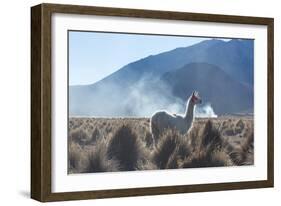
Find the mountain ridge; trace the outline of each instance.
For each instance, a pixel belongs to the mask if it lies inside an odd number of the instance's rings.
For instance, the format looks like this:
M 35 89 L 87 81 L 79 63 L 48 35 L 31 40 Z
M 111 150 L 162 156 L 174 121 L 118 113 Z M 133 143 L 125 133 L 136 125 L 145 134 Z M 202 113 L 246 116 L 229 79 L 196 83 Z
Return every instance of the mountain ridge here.
M 229 87 L 227 92 L 238 98 L 240 92 L 245 100 L 233 100 L 238 106 L 223 106 L 219 103 L 214 103 L 215 111 L 220 114 L 225 113 L 236 112 L 252 109 L 253 83 L 253 41 L 233 40 L 227 42 L 220 40 L 207 40 L 191 46 L 176 48 L 175 49 L 146 57 L 128 64 L 99 81 L 95 83 L 87 85 L 69 86 L 69 111 L 70 115 L 88 114 L 95 115 L 103 115 L 102 107 L 108 108 L 106 112 L 109 115 L 142 115 L 141 110 L 145 110 L 146 113 L 165 107 L 176 112 L 181 111 L 185 101 L 184 97 L 173 90 L 185 87 L 186 93 L 190 92 L 190 86 L 187 82 L 181 81 L 181 86 L 172 84 L 179 81 L 177 79 L 186 74 L 179 75 L 178 73 L 183 68 L 191 69 L 196 76 L 200 78 L 200 75 L 194 68 L 197 64 L 202 76 L 206 77 L 205 71 L 201 69 L 205 67 L 217 72 L 222 81 L 222 85 L 218 85 L 210 82 L 205 77 L 207 87 L 201 89 L 201 93 L 209 98 L 212 105 L 219 94 L 214 94 L 213 99 L 205 90 L 212 86 L 216 87 L 220 94 L 224 93 L 218 86 L 225 86 L 231 82 L 238 91 L 233 90 Z M 170 74 L 171 79 L 163 79 L 163 76 Z M 225 75 L 233 80 L 225 81 Z M 207 77 L 215 76 L 210 73 Z M 199 87 L 196 82 L 192 84 Z M 139 107 L 136 112 L 134 107 Z M 192 76 L 189 70 L 187 74 Z M 117 109 L 121 111 L 116 113 Z M 175 78 L 171 73 L 174 73 Z M 194 90 L 199 90 L 195 87 Z M 117 105 L 112 106 L 112 103 Z M 151 109 L 144 108 L 151 107 Z

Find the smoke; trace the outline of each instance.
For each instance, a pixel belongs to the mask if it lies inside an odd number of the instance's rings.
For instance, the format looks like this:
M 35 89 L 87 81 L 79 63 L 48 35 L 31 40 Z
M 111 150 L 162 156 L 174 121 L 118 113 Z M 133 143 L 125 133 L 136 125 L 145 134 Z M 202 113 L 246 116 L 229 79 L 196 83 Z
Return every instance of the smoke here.
M 173 96 L 171 89 L 167 84 L 160 80 L 154 81 L 152 82 L 150 78 L 146 77 L 147 78 L 143 78 L 136 83 L 129 89 L 127 97 L 123 106 L 130 111 L 129 113 L 130 116 L 149 117 L 157 111 L 162 110 L 166 110 L 172 113 L 183 113 L 185 109 L 185 103 L 180 98 Z M 125 116 L 129 114 L 127 112 Z
M 156 80 L 148 76 L 142 78 L 138 81 L 129 85 L 122 85 L 122 82 L 105 82 L 101 84 L 95 85 L 95 87 L 91 88 L 86 87 L 86 89 L 79 90 L 75 96 L 75 93 L 70 93 L 70 100 L 69 98 L 70 109 L 69 114 L 72 116 L 84 116 L 107 117 L 151 117 L 156 112 L 162 110 L 168 111 L 170 113 L 183 114 L 186 109 L 186 103 L 192 92 L 186 94 L 186 98 L 182 99 L 174 95 L 170 85 L 160 79 Z M 209 103 L 202 106 L 197 105 L 195 112 L 195 117 L 218 117 Z
M 207 103 L 201 106 L 197 106 L 195 109 L 195 117 L 202 118 L 217 118 L 217 113 L 216 115 L 210 103 Z

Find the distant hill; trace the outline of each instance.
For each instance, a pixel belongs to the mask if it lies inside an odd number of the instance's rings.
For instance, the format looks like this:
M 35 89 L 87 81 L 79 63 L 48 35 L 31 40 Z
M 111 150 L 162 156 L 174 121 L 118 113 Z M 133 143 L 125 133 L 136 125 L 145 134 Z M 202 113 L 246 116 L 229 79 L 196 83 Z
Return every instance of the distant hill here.
M 151 115 L 152 112 L 161 109 L 171 110 L 174 112 L 183 112 L 186 99 L 193 89 L 198 90 L 201 94 L 202 98 L 208 101 L 215 107 L 215 111 L 220 114 L 246 111 L 251 111 L 253 107 L 253 41 L 232 40 L 228 42 L 217 40 L 209 40 L 187 47 L 179 48 L 156 55 L 150 56 L 129 64 L 125 66 L 98 82 L 93 84 L 81 86 L 69 86 L 69 111 L 70 115 L 111 116 L 140 116 Z
M 241 83 L 231 77 L 218 67 L 210 64 L 202 63 L 192 63 L 174 71 L 168 72 L 163 75 L 161 79 L 168 85 L 170 85 L 172 92 L 174 96 L 183 100 L 187 98 L 187 94 L 190 94 L 194 90 L 198 90 L 204 102 L 210 102 L 215 112 L 219 114 L 230 113 L 236 113 L 241 111 L 245 111 L 252 108 L 253 104 L 253 92 L 251 87 Z

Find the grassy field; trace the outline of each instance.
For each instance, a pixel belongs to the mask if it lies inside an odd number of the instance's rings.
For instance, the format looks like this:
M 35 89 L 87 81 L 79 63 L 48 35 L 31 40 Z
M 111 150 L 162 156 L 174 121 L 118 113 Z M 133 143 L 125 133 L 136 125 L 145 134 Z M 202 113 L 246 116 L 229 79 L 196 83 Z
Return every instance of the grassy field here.
M 109 172 L 118 171 L 146 170 L 165 169 L 187 168 L 208 167 L 231 166 L 254 165 L 254 146 L 253 121 L 252 117 L 240 116 L 241 117 L 227 116 L 212 119 L 202 118 L 194 120 L 192 131 L 185 135 L 181 135 L 175 131 L 169 130 L 165 131 L 161 136 L 157 137 L 156 146 L 153 146 L 153 141 L 149 126 L 150 122 L 149 118 L 70 118 L 69 122 L 68 173 L 77 173 Z

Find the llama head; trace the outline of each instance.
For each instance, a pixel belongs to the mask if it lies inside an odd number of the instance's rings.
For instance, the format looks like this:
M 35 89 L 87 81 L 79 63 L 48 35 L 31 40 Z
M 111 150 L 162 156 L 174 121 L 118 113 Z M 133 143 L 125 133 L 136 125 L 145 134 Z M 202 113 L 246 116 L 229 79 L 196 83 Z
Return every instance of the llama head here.
M 191 100 L 194 104 L 201 104 L 202 102 L 202 101 L 201 97 L 200 97 L 198 92 L 196 91 L 195 91 L 192 93 Z

